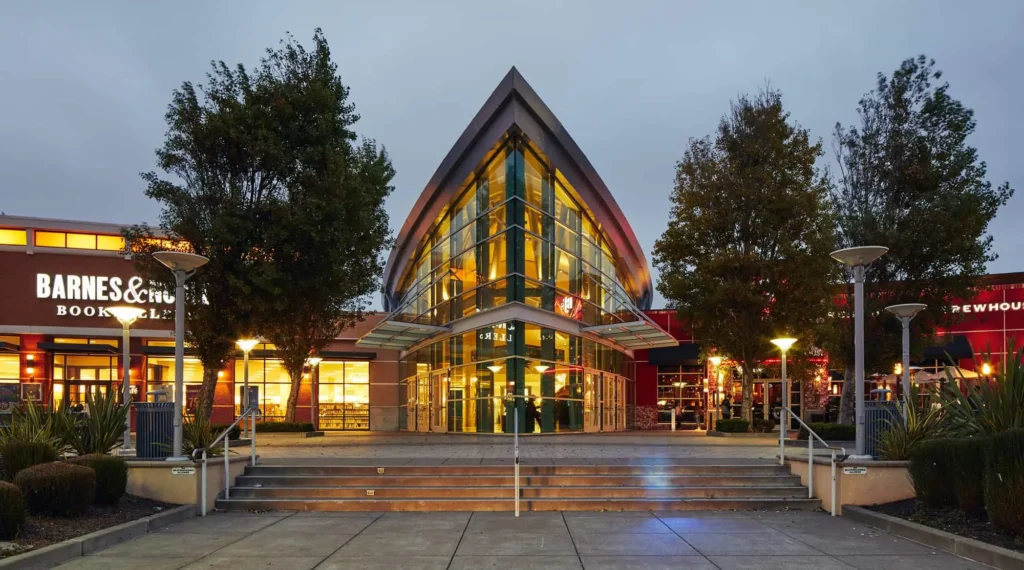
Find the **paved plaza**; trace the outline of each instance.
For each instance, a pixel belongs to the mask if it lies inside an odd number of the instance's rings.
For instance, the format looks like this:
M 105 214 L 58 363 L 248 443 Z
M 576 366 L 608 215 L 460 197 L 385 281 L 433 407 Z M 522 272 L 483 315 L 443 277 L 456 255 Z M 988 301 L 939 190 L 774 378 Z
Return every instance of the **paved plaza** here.
M 266 568 L 282 570 L 331 569 L 630 569 L 885 569 L 979 569 L 988 567 L 840 518 L 817 512 L 784 511 L 780 512 L 705 512 L 689 513 L 611 512 L 605 513 L 559 512 L 524 513 L 517 520 L 512 513 L 216 513 L 204 519 L 193 519 L 76 560 L 61 567 L 70 570 L 105 570 L 142 567 L 148 570 Z

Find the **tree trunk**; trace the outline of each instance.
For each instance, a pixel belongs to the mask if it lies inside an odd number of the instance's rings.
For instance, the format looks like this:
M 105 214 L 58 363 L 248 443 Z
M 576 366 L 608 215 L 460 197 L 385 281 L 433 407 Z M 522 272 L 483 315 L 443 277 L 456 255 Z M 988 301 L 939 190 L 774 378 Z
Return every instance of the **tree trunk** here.
M 286 422 L 295 422 L 297 405 L 303 374 L 301 367 L 298 371 L 290 370 L 289 375 L 291 382 L 291 387 L 287 401 L 285 419 Z
M 743 367 L 743 371 L 741 379 L 742 393 L 742 404 L 741 413 L 743 418 L 752 424 L 753 414 L 753 372 L 752 368 L 748 363 L 744 362 Z
M 199 404 L 196 413 L 197 417 L 207 418 L 211 418 L 215 395 L 216 388 L 218 377 L 217 373 L 221 366 L 204 366 L 203 380 L 199 394 Z M 185 404 L 187 408 L 187 389 L 185 395 Z
M 855 370 L 849 365 L 847 365 L 844 372 L 844 380 L 839 412 L 838 423 L 845 424 L 853 424 L 854 422 L 856 383 L 854 376 Z

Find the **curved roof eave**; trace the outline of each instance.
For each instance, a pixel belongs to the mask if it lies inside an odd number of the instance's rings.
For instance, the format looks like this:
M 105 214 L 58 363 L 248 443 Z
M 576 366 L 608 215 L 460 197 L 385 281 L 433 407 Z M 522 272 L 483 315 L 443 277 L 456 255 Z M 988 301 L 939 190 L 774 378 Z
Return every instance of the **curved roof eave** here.
M 487 155 L 496 143 L 514 126 L 518 127 L 546 154 L 581 195 L 635 280 L 640 308 L 650 308 L 653 290 L 649 268 L 643 252 L 629 224 L 611 193 L 590 162 L 560 122 L 516 69 L 512 67 L 496 88 L 444 158 L 417 200 L 400 231 L 385 268 L 383 299 L 385 310 L 396 310 L 395 289 L 415 251 L 434 221 L 460 188 L 462 182 Z

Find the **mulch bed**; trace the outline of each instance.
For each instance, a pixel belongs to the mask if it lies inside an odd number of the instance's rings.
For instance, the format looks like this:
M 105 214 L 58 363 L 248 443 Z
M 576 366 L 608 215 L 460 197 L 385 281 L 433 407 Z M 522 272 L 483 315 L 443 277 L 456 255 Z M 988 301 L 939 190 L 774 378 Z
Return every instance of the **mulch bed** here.
M 13 555 L 70 539 L 158 513 L 168 508 L 178 506 L 125 494 L 116 506 L 92 506 L 84 516 L 70 518 L 54 518 L 29 514 L 18 538 L 8 544 L 0 542 L 0 558 Z
M 993 526 L 985 517 L 976 517 L 956 508 L 931 508 L 914 498 L 880 505 L 864 507 L 870 510 L 917 523 L 964 537 L 973 539 L 1019 552 L 1024 552 L 1024 538 L 1016 536 L 1012 533 Z

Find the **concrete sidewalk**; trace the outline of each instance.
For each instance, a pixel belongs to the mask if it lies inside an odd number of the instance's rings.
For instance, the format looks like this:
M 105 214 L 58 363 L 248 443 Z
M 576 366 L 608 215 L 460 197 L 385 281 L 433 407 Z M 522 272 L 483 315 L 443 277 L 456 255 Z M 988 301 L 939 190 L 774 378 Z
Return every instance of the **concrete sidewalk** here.
M 203 519 L 194 519 L 66 564 L 67 569 L 108 570 L 118 568 L 144 568 L 148 570 L 262 568 L 285 570 L 360 568 L 475 569 L 481 568 L 554 569 L 666 568 L 721 569 L 874 569 L 878 568 L 925 569 L 982 569 L 987 567 L 822 512 L 782 512 L 614 513 L 524 513 L 518 520 L 509 513 L 311 513 L 215 514 Z

